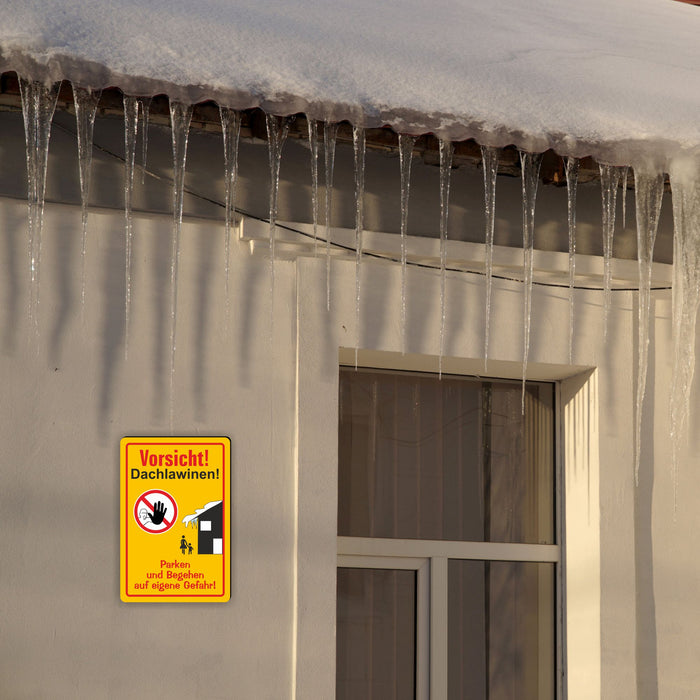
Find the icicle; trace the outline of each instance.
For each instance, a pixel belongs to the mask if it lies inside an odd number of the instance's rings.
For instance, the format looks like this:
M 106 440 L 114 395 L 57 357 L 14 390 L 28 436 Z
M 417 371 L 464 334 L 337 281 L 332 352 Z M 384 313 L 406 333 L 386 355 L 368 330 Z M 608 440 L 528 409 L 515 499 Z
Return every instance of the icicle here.
M 229 287 L 230 265 L 230 249 L 231 227 L 235 222 L 235 192 L 237 176 L 238 150 L 241 120 L 239 112 L 225 107 L 219 106 L 222 130 L 224 158 L 225 202 L 225 245 L 224 254 L 225 276 L 225 317 L 228 324 L 230 310 Z
M 337 123 L 324 122 L 324 147 L 325 169 L 325 215 L 326 237 L 326 265 L 327 299 L 327 309 L 330 310 L 330 278 L 331 258 L 330 254 L 331 246 L 331 216 L 335 151 L 338 127 Z
M 642 410 L 645 392 L 648 360 L 649 324 L 653 253 L 657 231 L 662 200 L 664 184 L 663 174 L 634 169 L 635 181 L 639 280 L 638 337 L 638 370 L 636 400 L 635 461 L 635 484 L 639 484 L 639 473 L 641 442 Z
M 444 350 L 446 311 L 446 270 L 447 248 L 447 231 L 452 160 L 454 151 L 454 147 L 451 142 L 440 139 L 439 144 L 440 168 L 440 271 L 441 291 L 440 295 L 441 309 L 440 341 L 439 356 L 439 376 L 441 379 Z
M 173 226 L 171 240 L 171 264 L 170 287 L 171 295 L 170 312 L 171 318 L 170 341 L 170 381 L 169 388 L 170 410 L 170 429 L 173 430 L 174 420 L 174 385 L 176 342 L 177 300 L 177 292 L 178 274 L 184 194 L 184 183 L 189 129 L 193 110 L 192 106 L 171 100 L 169 107 L 170 111 L 174 175 L 173 180 Z
M 274 299 L 274 273 L 276 230 L 276 222 L 278 211 L 278 196 L 281 155 L 288 131 L 289 123 L 288 118 L 266 114 L 266 123 L 268 142 L 268 150 L 270 173 L 269 227 L 270 271 L 271 293 L 271 299 Z
M 627 185 L 629 170 L 629 166 L 623 166 L 622 169 L 621 179 L 622 199 L 622 229 L 624 230 L 626 227 L 626 211 L 627 189 Z
M 152 97 L 139 97 L 138 100 L 139 109 L 141 116 L 141 143 L 142 147 L 141 160 L 141 184 L 144 184 L 147 167 L 148 130 L 149 124 L 149 114 Z
M 484 360 L 484 371 L 487 371 L 490 331 L 490 319 L 492 288 L 493 264 L 493 249 L 495 222 L 495 201 L 498 160 L 498 148 L 481 146 L 484 187 L 485 231 L 485 260 L 486 282 L 485 317 Z
M 72 84 L 76 119 L 80 185 L 81 189 L 81 213 L 82 227 L 81 250 L 81 304 L 84 311 L 86 287 L 86 260 L 88 212 L 94 126 L 98 104 L 101 94 L 101 90 L 90 90 Z
M 308 136 L 310 149 L 311 183 L 312 185 L 311 194 L 314 250 L 314 255 L 317 255 L 317 243 L 318 215 L 318 158 L 319 152 L 318 129 L 318 123 L 315 119 L 308 118 Z
M 608 317 L 612 298 L 611 290 L 612 274 L 613 242 L 615 222 L 617 191 L 619 186 L 623 168 L 616 166 L 600 164 L 602 203 L 603 238 L 604 274 L 604 334 L 607 338 Z
M 28 245 L 30 272 L 29 320 L 35 335 L 38 339 L 39 327 L 38 313 L 39 307 L 39 290 L 44 201 L 48 153 L 52 120 L 57 100 L 60 83 L 47 88 L 42 82 L 19 78 L 25 132 L 28 187 L 28 218 L 29 228 Z
M 566 157 L 565 168 L 567 187 L 568 236 L 569 250 L 568 254 L 569 266 L 569 364 L 573 364 L 574 311 L 575 260 L 576 250 L 576 209 L 579 162 L 578 158 Z
M 355 355 L 355 370 L 357 370 L 360 335 L 361 274 L 363 221 L 363 205 L 365 182 L 365 129 L 354 125 L 353 131 L 354 166 L 355 174 L 355 221 L 356 277 L 355 312 L 356 332 Z
M 524 272 L 523 278 L 524 284 L 523 346 L 522 387 L 521 408 L 524 415 L 525 401 L 525 384 L 529 351 L 533 271 L 534 233 L 534 221 L 536 198 L 540 168 L 543 154 L 538 154 L 520 151 L 522 186 L 523 230 Z
M 128 348 L 130 317 L 133 229 L 132 204 L 134 177 L 134 170 L 138 124 L 138 98 L 124 94 L 123 101 L 125 136 L 125 173 L 124 196 L 125 226 L 125 358 L 128 358 Z
M 670 172 L 673 195 L 674 231 L 673 274 L 673 365 L 670 398 L 670 431 L 672 450 L 674 497 L 674 510 L 676 504 L 678 463 L 681 449 L 688 436 L 690 396 L 695 367 L 696 322 L 700 300 L 700 161 L 688 164 L 675 163 Z
M 401 208 L 400 230 L 401 240 L 401 318 L 402 352 L 405 352 L 406 336 L 406 304 L 407 240 L 407 226 L 410 185 L 410 178 L 413 150 L 417 138 L 406 134 L 399 134 L 399 153 L 401 180 L 400 204 Z

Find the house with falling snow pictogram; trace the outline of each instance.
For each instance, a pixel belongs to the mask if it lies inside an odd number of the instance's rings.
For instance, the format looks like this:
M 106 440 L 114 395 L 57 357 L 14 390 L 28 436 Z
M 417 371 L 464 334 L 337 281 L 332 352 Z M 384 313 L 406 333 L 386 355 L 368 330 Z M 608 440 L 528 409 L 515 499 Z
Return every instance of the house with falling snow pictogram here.
M 191 523 L 197 527 L 198 537 L 197 554 L 222 554 L 223 550 L 223 529 L 224 525 L 223 514 L 223 501 L 213 501 L 208 503 L 202 509 L 197 509 L 195 513 L 188 515 L 183 518 L 183 523 L 187 526 Z

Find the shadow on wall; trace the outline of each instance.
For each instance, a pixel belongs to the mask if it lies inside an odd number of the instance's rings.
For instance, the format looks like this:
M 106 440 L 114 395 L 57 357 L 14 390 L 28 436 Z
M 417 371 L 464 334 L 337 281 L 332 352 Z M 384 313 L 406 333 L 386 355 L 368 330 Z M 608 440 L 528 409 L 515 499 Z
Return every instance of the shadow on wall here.
M 102 280 L 102 326 L 100 336 L 102 343 L 102 367 L 99 387 L 98 433 L 102 442 L 109 438 L 108 426 L 110 421 L 110 413 L 115 390 L 115 377 L 118 364 L 123 357 L 125 324 L 124 309 L 125 288 L 126 286 L 124 268 L 125 253 L 123 236 L 110 235 L 104 245 L 101 280 Z
M 649 347 L 646 401 L 642 410 L 641 443 L 641 455 L 639 471 L 639 482 L 634 493 L 634 542 L 635 552 L 636 620 L 636 683 L 638 700 L 659 700 L 656 612 L 654 589 L 654 565 L 652 517 L 654 482 L 654 411 L 650 404 L 654 394 L 653 389 L 655 381 L 655 324 L 654 302 L 652 298 L 651 319 L 649 334 Z
M 167 401 L 169 381 L 168 373 L 169 361 L 168 357 L 170 328 L 169 319 L 170 262 L 169 256 L 162 253 L 170 249 L 171 228 L 172 224 L 170 220 L 153 217 L 142 222 L 150 245 L 149 256 L 151 263 L 149 272 L 150 280 L 152 338 L 152 370 L 151 381 L 153 389 L 152 404 L 152 415 L 155 423 L 161 423 L 167 418 L 168 410 Z
M 4 300 L 2 306 L 2 345 L 4 354 L 10 355 L 14 353 L 17 347 L 21 323 L 22 307 L 26 305 L 26 300 L 23 294 L 24 277 L 29 278 L 29 264 L 26 245 L 27 227 L 26 209 L 22 210 L 17 207 L 2 207 L 2 228 L 4 232 L 4 256 L 3 272 Z
M 269 291 L 267 295 L 267 301 L 263 302 L 263 296 L 260 292 L 266 285 L 270 288 L 270 282 L 265 280 L 265 274 L 270 275 L 269 266 L 258 264 L 246 264 L 239 273 L 240 279 L 229 278 L 230 302 L 229 323 L 238 325 L 240 341 L 238 360 L 238 376 L 241 387 L 246 388 L 250 387 L 251 379 L 251 351 L 256 330 L 256 318 L 262 334 L 264 332 L 262 319 L 270 319 L 269 305 L 271 301 Z M 270 338 L 271 326 L 268 325 L 268 331 L 264 337 Z
M 46 262 L 52 261 L 52 268 L 45 264 L 42 273 L 44 293 L 43 294 L 42 306 L 48 306 L 49 298 L 51 302 L 51 331 L 48 350 L 51 363 L 59 367 L 62 359 L 62 349 L 71 319 L 77 309 L 80 316 L 82 275 L 81 264 L 81 219 L 79 210 L 75 210 L 75 227 L 60 226 L 50 232 L 51 244 L 55 249 L 50 257 L 45 255 Z
M 213 331 L 211 315 L 212 297 L 217 294 L 221 295 L 225 294 L 225 288 L 213 289 L 212 278 L 218 281 L 224 277 L 215 273 L 214 265 L 221 265 L 221 255 L 216 254 L 225 249 L 222 237 L 212 233 L 197 239 L 197 269 L 193 287 L 195 291 L 194 308 L 194 321 L 191 328 L 193 351 L 192 393 L 195 401 L 195 418 L 203 423 L 206 419 L 206 383 L 207 351 L 210 345 L 207 341 Z M 221 309 L 226 304 L 218 304 L 216 308 Z M 230 323 L 230 318 L 226 318 L 223 323 Z M 230 314 L 228 306 L 225 310 Z

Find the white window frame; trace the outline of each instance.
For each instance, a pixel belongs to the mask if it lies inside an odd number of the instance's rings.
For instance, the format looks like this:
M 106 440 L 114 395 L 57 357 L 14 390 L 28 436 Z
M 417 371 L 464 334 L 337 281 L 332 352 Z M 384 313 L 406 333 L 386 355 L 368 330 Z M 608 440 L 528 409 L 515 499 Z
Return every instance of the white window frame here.
M 447 697 L 448 655 L 448 560 L 513 561 L 560 564 L 559 545 L 540 545 L 372 538 L 338 537 L 338 567 L 347 568 L 415 570 L 417 574 L 416 657 L 416 700 L 440 700 Z M 556 619 L 560 620 L 560 597 L 557 593 L 555 602 Z M 560 661 L 558 657 L 554 662 L 556 670 Z M 561 697 L 559 687 L 556 694 Z
M 368 555 L 352 553 L 363 548 L 352 546 L 357 544 L 354 540 L 363 538 L 339 538 L 338 568 L 382 569 L 399 570 L 415 570 L 416 576 L 416 700 L 428 700 L 431 696 L 431 686 L 432 670 L 429 662 L 433 655 L 432 644 L 432 626 L 431 611 L 432 605 L 431 592 L 434 588 L 432 577 L 432 560 L 426 557 L 404 557 L 391 554 L 385 555 L 376 554 Z M 342 553 L 344 549 L 348 553 Z
M 564 596 L 564 579 L 561 569 L 563 538 L 561 499 L 561 475 L 560 428 L 561 387 L 559 382 L 548 382 L 553 384 L 554 394 L 553 466 L 555 519 L 554 528 L 556 544 L 534 544 L 337 536 L 338 568 L 393 569 L 415 570 L 417 574 L 416 667 L 416 700 L 448 700 L 448 560 L 501 561 L 539 563 L 553 563 L 555 568 L 554 612 L 555 626 L 555 657 L 553 661 L 555 676 L 555 698 L 563 700 L 565 691 L 563 682 Z M 500 381 L 497 377 L 489 381 Z

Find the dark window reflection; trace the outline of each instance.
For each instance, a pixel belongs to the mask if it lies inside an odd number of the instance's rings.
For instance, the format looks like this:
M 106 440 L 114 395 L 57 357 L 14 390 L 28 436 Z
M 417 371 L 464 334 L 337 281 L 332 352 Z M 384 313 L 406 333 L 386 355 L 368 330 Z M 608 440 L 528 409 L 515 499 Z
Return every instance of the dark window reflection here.
M 555 641 L 554 599 L 555 571 L 553 564 L 545 563 L 450 560 L 448 569 L 449 583 L 448 605 L 449 613 L 448 700 L 478 699 L 491 700 L 553 700 L 555 696 L 554 649 Z
M 413 700 L 415 693 L 416 586 L 416 572 L 412 570 L 394 570 L 339 568 L 337 588 L 337 641 L 336 700 Z
M 347 536 L 529 543 L 554 543 L 553 450 L 554 440 L 553 385 L 531 383 L 527 384 L 524 416 L 521 411 L 521 384 L 505 382 L 482 382 L 459 377 L 436 378 L 426 375 L 340 368 L 339 479 L 338 533 Z

